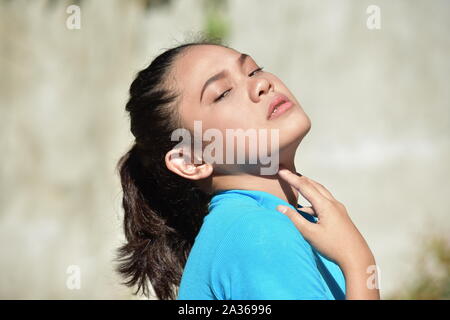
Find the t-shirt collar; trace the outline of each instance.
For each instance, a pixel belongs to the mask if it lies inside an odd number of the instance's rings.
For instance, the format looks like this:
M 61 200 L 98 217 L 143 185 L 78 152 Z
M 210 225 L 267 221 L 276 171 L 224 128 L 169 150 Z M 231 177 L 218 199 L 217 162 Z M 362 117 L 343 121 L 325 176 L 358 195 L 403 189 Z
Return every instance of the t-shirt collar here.
M 272 210 L 276 210 L 277 205 L 283 205 L 288 206 L 295 210 L 303 207 L 299 204 L 297 204 L 297 208 L 292 205 L 284 200 L 270 193 L 265 191 L 255 190 L 233 189 L 219 191 L 214 194 L 211 200 L 211 205 L 218 201 L 225 198 L 234 198 L 249 197 L 255 200 L 263 207 Z

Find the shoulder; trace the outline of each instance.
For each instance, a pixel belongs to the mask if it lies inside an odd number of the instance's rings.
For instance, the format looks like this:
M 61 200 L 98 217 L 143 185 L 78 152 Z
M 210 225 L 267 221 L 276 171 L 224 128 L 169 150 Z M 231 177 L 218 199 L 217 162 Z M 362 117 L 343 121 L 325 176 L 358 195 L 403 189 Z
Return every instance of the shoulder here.
M 214 294 L 219 297 L 239 299 L 241 298 L 248 299 L 272 298 L 291 299 L 320 296 L 325 297 L 323 286 L 317 268 L 312 249 L 288 217 L 277 211 L 259 207 L 248 211 L 243 209 L 240 215 L 227 230 L 215 251 L 211 273 L 211 281 Z
M 289 218 L 285 215 L 275 210 L 270 210 L 259 206 L 247 207 L 245 206 L 238 210 L 238 215 L 228 227 L 219 244 L 216 252 L 223 255 L 233 255 L 234 257 L 243 259 L 251 256 L 255 258 L 264 253 L 270 252 L 272 256 L 277 255 L 283 255 L 295 253 L 300 253 L 312 256 L 311 247 L 303 237 Z

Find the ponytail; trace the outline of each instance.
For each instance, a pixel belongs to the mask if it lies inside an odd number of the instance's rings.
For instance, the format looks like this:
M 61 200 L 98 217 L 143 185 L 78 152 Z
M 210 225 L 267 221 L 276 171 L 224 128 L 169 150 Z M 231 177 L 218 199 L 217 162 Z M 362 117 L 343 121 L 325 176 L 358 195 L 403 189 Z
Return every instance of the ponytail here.
M 193 183 L 176 175 L 167 169 L 163 173 L 154 166 L 154 175 L 145 169 L 139 159 L 136 143 L 119 161 L 119 171 L 123 192 L 124 224 L 124 231 L 127 242 L 118 249 L 119 263 L 117 270 L 126 280 L 125 285 L 130 286 L 137 286 L 136 295 L 141 291 L 145 296 L 149 297 L 149 281 L 158 299 L 176 299 L 176 288 L 179 284 L 186 260 L 206 214 L 210 196 L 202 191 Z M 175 181 L 179 182 L 178 186 L 174 187 Z M 173 183 L 163 183 L 169 180 Z
M 116 259 L 118 263 L 116 270 L 125 280 L 122 284 L 136 288 L 135 294 L 141 293 L 150 298 L 150 285 L 158 299 L 175 299 L 182 274 L 187 258 L 207 212 L 211 195 L 203 191 L 192 180 L 186 179 L 169 170 L 165 164 L 165 154 L 178 143 L 170 140 L 171 132 L 179 126 L 179 119 L 176 113 L 176 95 L 164 85 L 171 66 L 176 56 L 190 45 L 208 43 L 204 42 L 190 43 L 170 49 L 160 55 L 145 69 L 140 71 L 130 87 L 130 98 L 125 108 L 130 114 L 131 130 L 136 139 L 134 144 L 119 160 L 117 166 L 123 191 L 123 202 L 124 215 L 123 226 L 126 242 L 118 248 Z

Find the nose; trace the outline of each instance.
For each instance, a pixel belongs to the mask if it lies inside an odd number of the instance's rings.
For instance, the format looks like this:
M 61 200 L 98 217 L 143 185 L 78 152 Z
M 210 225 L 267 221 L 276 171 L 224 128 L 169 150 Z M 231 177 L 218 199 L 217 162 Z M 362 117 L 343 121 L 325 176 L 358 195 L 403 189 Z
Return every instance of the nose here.
M 273 84 L 267 78 L 263 77 L 257 77 L 259 78 L 255 78 L 250 91 L 250 96 L 251 100 L 255 102 L 259 102 L 261 98 L 261 96 L 268 93 L 272 89 L 273 91 Z

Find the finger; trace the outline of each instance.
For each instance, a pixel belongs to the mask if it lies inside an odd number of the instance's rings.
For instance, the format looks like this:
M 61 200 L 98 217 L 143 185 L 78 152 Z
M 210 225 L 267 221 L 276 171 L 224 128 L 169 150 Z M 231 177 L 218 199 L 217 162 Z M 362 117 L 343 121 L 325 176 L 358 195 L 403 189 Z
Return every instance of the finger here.
M 320 192 L 327 198 L 330 200 L 336 200 L 329 190 L 328 190 L 322 185 L 316 181 L 308 177 L 304 177 L 313 184 L 318 190 Z M 295 171 L 291 171 L 291 172 L 300 177 L 304 176 L 303 175 Z M 280 166 L 281 169 L 287 169 L 286 167 Z
M 319 191 L 320 192 L 330 200 L 336 200 L 329 190 L 324 186 L 321 184 L 315 181 L 310 178 L 307 178 Z
M 296 227 L 301 233 L 305 235 L 309 233 L 315 226 L 315 224 L 309 221 L 295 211 L 289 207 L 281 205 L 276 206 L 277 211 L 278 211 L 284 214 L 289 217 Z
M 278 172 L 279 176 L 286 181 L 302 194 L 303 197 L 310 202 L 315 212 L 319 214 L 321 210 L 324 206 L 328 204 L 329 199 L 322 194 L 305 176 L 299 176 L 287 169 L 280 169 Z
M 313 184 L 318 190 L 320 192 L 327 198 L 330 200 L 336 200 L 329 190 L 327 189 L 322 185 L 316 181 L 308 177 L 304 177 Z M 295 171 L 291 171 L 282 165 L 279 166 L 280 170 L 286 169 L 292 173 L 293 173 L 299 177 L 302 177 L 303 175 Z

